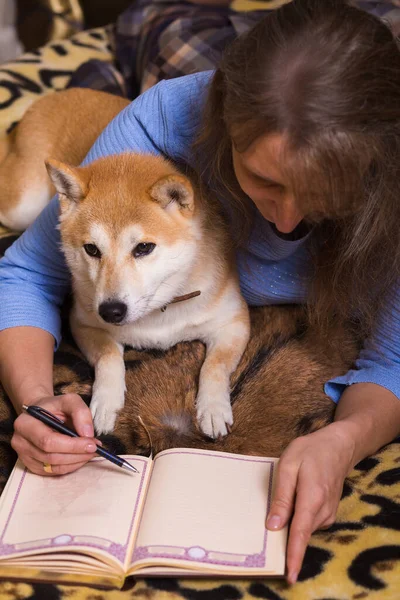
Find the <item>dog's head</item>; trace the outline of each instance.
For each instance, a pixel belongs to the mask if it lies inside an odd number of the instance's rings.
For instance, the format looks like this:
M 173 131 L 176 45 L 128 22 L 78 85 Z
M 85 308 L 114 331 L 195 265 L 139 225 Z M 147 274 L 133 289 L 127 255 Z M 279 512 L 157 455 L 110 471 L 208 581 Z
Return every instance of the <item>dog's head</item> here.
M 174 166 L 163 158 L 150 155 L 123 154 L 99 159 L 87 167 L 77 168 L 52 160 L 45 163 L 60 200 L 60 228 L 63 250 L 73 277 L 75 290 L 86 310 L 97 313 L 103 321 L 115 325 L 127 324 L 163 306 L 184 290 L 184 285 L 196 255 L 201 228 L 195 204 L 195 193 L 190 181 L 176 170 Z

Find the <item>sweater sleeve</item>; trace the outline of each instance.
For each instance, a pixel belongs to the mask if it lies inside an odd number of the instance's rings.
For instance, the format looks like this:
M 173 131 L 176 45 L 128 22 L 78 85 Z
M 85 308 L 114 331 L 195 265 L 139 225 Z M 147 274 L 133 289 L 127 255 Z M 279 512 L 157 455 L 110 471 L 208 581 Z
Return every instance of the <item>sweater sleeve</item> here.
M 61 250 L 60 234 L 57 228 L 59 212 L 58 200 L 56 196 L 26 232 L 8 249 L 0 262 L 0 330 L 17 326 L 32 326 L 46 330 L 54 336 L 57 348 L 61 335 L 61 323 L 59 309 L 70 286 L 70 275 Z M 100 157 L 127 151 L 146 153 L 163 154 L 177 161 L 184 161 L 187 157 L 194 133 L 199 125 L 202 103 L 211 74 L 206 72 L 168 81 L 164 81 L 150 89 L 130 104 L 107 126 L 93 146 L 82 164 L 86 164 Z
M 396 295 L 389 301 L 379 317 L 372 336 L 366 340 L 354 367 L 346 375 L 334 378 L 325 384 L 325 392 L 333 401 L 338 402 L 342 393 L 346 387 L 355 383 L 375 383 L 387 389 L 400 399 L 400 289 L 398 289 Z
M 208 71 L 161 82 L 140 96 L 122 111 L 106 128 L 97 140 L 83 163 L 85 164 L 103 156 L 129 151 L 145 153 L 160 153 L 175 161 L 184 163 L 188 161 L 191 146 L 200 123 L 202 110 L 213 71 Z

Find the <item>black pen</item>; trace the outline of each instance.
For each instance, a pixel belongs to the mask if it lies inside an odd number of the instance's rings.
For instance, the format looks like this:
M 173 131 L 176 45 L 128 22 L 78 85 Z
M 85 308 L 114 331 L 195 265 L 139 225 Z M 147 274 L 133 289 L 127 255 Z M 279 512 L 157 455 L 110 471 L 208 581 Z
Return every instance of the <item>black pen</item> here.
M 62 420 L 46 410 L 38 406 L 30 405 L 32 406 L 22 405 L 22 408 L 31 416 L 48 425 L 57 432 L 63 433 L 71 437 L 80 437 L 75 431 L 67 427 Z M 112 453 L 100 446 L 96 444 L 96 453 L 120 467 L 127 469 L 132 472 L 138 473 L 138 470 L 129 463 L 120 457 Z

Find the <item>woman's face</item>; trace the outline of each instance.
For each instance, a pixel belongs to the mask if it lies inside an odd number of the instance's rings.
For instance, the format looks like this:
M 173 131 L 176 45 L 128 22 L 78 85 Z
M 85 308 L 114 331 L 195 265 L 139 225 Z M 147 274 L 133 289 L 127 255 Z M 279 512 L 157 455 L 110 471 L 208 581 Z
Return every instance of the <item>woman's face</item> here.
M 284 158 L 284 143 L 283 136 L 279 134 L 265 135 L 257 138 L 245 152 L 239 153 L 232 145 L 233 164 L 236 177 L 241 188 L 254 203 L 262 215 L 270 222 L 275 224 L 277 230 L 282 233 L 291 233 L 302 220 L 304 216 L 299 209 L 291 189 L 280 167 Z

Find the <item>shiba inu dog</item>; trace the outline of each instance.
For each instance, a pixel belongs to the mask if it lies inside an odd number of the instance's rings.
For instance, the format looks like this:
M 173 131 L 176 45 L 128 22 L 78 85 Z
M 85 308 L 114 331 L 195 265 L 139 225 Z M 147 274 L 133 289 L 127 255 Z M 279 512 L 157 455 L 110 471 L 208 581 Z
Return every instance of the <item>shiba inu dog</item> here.
M 196 406 L 198 422 L 202 431 L 212 437 L 225 436 L 233 422 L 230 401 L 230 376 L 236 367 L 248 342 L 250 329 L 248 309 L 240 293 L 229 236 L 216 204 L 201 193 L 198 186 L 162 157 L 127 154 L 105 158 L 83 168 L 69 166 L 79 164 L 108 122 L 129 104 L 128 100 L 92 90 L 72 88 L 42 98 L 32 105 L 0 150 L 0 221 L 11 228 L 22 230 L 30 224 L 57 191 L 60 199 L 60 227 L 63 249 L 73 279 L 74 305 L 71 315 L 72 332 L 81 350 L 96 370 L 91 407 L 97 434 L 113 430 L 117 414 L 124 404 L 125 384 L 124 346 L 166 349 L 181 341 L 202 340 L 206 345 L 206 357 L 200 373 Z
M 240 293 L 230 239 L 216 204 L 209 198 L 205 198 L 193 181 L 179 172 L 173 164 L 161 157 L 128 153 L 100 159 L 85 167 L 73 167 L 56 160 L 47 161 L 47 168 L 60 200 L 60 228 L 63 250 L 72 275 L 74 295 L 71 325 L 73 335 L 83 353 L 96 370 L 91 406 L 97 433 L 109 432 L 113 429 L 118 411 L 124 406 L 125 384 L 124 346 L 166 349 L 181 341 L 202 340 L 206 346 L 206 356 L 201 369 L 196 402 L 197 418 L 201 430 L 209 436 L 217 437 L 226 435 L 233 421 L 230 400 L 230 376 L 237 366 L 248 342 L 250 330 L 248 308 Z

